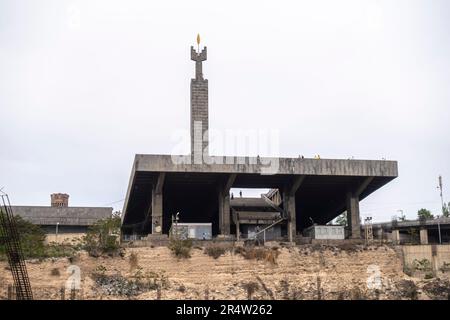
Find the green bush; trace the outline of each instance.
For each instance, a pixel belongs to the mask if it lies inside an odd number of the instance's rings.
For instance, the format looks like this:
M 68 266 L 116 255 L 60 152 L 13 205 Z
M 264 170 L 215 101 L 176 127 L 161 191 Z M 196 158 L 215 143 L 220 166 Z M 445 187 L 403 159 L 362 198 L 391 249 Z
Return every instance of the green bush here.
M 97 257 L 103 254 L 107 254 L 113 256 L 119 253 L 121 248 L 118 239 L 119 238 L 121 221 L 119 216 L 109 218 L 100 220 L 90 227 L 87 233 L 82 240 L 82 247 L 92 256 Z
M 430 279 L 434 278 L 434 274 L 431 272 L 429 272 L 425 274 L 424 279 Z
M 25 220 L 19 216 L 14 216 L 15 223 L 17 228 L 20 243 L 24 257 L 25 258 L 37 258 L 42 257 L 46 255 L 46 250 L 44 242 L 45 240 L 45 234 L 43 230 L 38 226 L 31 223 Z M 5 244 L 0 244 L 0 256 L 6 257 L 6 251 Z M 4 213 L 0 211 L 0 214 L 3 215 Z

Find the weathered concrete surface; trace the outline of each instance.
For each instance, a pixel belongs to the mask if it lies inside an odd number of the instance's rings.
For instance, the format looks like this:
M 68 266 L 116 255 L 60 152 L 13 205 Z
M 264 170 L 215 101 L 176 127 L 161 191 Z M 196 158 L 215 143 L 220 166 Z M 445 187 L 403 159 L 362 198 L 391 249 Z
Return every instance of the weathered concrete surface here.
M 450 245 L 404 245 L 402 247 L 404 258 L 404 262 L 405 266 L 412 266 L 417 261 L 422 261 L 425 259 L 429 261 L 433 271 L 437 271 L 446 266 L 449 268 L 450 266 Z
M 136 154 L 134 164 L 133 171 L 152 172 L 186 172 L 209 173 L 234 173 L 257 174 L 265 173 L 264 170 L 273 166 L 277 168 L 271 174 L 312 175 L 330 175 L 349 176 L 380 177 L 398 177 L 397 161 L 377 160 L 354 160 L 332 159 L 313 159 L 261 157 L 259 161 L 257 157 L 229 157 L 225 158 L 217 156 L 211 156 L 207 163 L 195 164 L 190 163 L 190 155 L 162 155 Z M 232 163 L 226 163 L 227 159 L 234 162 Z
M 421 229 L 420 232 L 420 242 L 423 246 L 424 245 L 428 244 L 428 230 L 426 229 Z

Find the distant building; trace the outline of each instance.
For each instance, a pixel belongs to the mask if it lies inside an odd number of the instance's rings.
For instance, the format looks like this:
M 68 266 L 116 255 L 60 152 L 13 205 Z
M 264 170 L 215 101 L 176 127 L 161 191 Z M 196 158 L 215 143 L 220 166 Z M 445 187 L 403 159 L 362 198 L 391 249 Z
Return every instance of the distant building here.
M 80 238 L 85 235 L 89 227 L 96 223 L 99 220 L 111 217 L 113 208 L 109 207 L 69 207 L 68 203 L 69 195 L 67 194 L 56 193 L 51 195 L 51 206 L 12 206 L 13 214 L 22 217 L 23 219 L 41 227 L 45 231 L 48 242 L 57 242 L 70 241 L 73 239 Z

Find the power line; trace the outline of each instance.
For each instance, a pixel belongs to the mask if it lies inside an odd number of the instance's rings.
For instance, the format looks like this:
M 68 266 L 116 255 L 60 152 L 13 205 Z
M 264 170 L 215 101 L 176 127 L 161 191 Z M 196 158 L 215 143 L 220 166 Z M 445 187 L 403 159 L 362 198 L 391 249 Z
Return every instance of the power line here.
M 107 206 L 122 202 L 126 199 L 124 197 L 123 199 L 115 201 L 110 203 L 104 204 L 104 206 Z

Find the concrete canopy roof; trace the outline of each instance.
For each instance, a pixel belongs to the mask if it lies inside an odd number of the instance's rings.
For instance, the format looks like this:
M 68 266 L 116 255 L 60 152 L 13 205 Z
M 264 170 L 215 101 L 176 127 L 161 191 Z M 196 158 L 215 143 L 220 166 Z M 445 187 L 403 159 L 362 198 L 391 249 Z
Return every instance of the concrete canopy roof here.
M 361 193 L 360 199 L 364 198 L 398 176 L 397 161 L 380 160 L 346 160 L 324 159 L 232 157 L 225 160 L 221 157 L 209 157 L 204 164 L 189 164 L 191 156 L 151 155 L 137 154 L 135 158 L 131 174 L 125 201 L 122 218 L 124 224 L 136 223 L 143 219 L 149 208 L 152 186 L 156 184 L 157 179 L 160 173 L 165 173 L 164 187 L 176 186 L 188 192 L 191 187 L 199 185 L 209 188 L 216 188 L 225 179 L 232 174 L 237 174 L 231 187 L 236 188 L 282 188 L 290 183 L 297 176 L 306 176 L 296 194 L 298 222 L 302 225 L 309 225 L 310 217 L 317 223 L 326 223 L 345 210 L 345 195 L 347 191 L 356 189 L 361 186 L 368 177 L 373 177 Z M 276 162 L 276 170 L 272 170 L 269 175 L 267 169 Z

